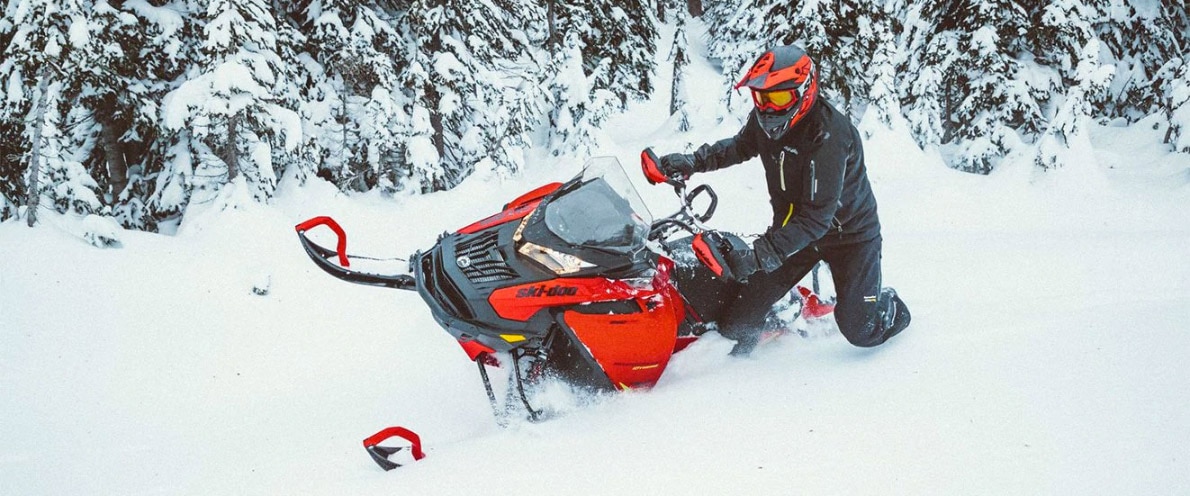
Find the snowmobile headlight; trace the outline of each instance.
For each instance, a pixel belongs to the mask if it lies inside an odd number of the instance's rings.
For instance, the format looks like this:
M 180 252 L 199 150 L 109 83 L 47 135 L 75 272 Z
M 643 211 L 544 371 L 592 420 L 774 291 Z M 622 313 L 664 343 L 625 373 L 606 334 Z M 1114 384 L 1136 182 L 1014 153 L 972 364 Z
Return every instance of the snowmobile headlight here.
M 527 242 L 523 242 L 518 249 L 520 253 L 549 269 L 558 275 L 570 274 L 581 270 L 587 268 L 595 267 L 595 265 L 585 261 L 576 256 L 564 253 L 542 246 Z

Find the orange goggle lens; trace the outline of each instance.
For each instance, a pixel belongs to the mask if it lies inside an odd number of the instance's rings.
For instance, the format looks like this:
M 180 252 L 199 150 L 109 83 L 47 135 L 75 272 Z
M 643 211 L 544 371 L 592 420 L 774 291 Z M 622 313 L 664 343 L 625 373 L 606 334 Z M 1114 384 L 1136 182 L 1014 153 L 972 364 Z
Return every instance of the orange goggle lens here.
M 753 91 L 753 97 L 756 107 L 762 109 L 780 111 L 785 110 L 793 106 L 798 100 L 797 93 L 792 89 L 786 90 L 760 91 Z

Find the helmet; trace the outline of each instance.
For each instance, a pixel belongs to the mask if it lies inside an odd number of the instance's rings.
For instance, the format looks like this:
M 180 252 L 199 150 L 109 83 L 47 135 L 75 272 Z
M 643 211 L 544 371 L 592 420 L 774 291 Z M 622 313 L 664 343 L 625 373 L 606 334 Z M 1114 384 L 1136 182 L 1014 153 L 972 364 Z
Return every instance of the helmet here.
M 782 136 L 808 113 L 817 100 L 818 86 L 818 71 L 813 61 L 802 48 L 794 45 L 776 47 L 762 54 L 745 75 L 736 85 L 735 90 L 745 86 L 752 90 L 753 99 L 759 124 L 768 137 L 775 140 Z

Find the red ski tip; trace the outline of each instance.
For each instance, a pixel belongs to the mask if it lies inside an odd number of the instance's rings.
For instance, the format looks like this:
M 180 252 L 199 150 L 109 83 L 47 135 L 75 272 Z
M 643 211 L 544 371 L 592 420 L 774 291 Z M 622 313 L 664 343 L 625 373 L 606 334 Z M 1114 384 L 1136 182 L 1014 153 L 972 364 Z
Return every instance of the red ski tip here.
M 374 461 L 386 471 L 399 467 L 400 465 L 391 461 L 387 457 L 403 449 L 403 447 L 394 448 L 379 446 L 379 443 L 394 437 L 400 438 L 410 442 L 412 456 L 415 461 L 423 459 L 425 455 L 422 449 L 420 438 L 417 434 L 410 430 L 399 426 L 393 426 L 385 429 L 365 439 L 362 444 Z

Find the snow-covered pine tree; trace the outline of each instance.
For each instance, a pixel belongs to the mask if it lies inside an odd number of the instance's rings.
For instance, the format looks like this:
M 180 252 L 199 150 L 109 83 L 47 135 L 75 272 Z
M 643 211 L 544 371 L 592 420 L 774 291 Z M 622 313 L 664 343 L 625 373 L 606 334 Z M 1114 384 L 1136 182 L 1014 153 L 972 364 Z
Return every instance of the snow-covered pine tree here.
M 923 146 L 938 143 L 955 145 L 950 166 L 964 171 L 987 174 L 1020 138 L 1020 134 L 1033 135 L 1039 130 L 1043 117 L 1038 103 L 1032 95 L 1027 72 L 1016 56 L 1027 51 L 1023 36 L 1030 24 L 1026 10 L 1015 0 L 961 0 L 945 3 L 922 0 L 912 5 L 907 28 L 909 64 L 903 78 L 914 83 L 906 85 L 901 101 L 916 138 Z M 940 122 L 933 121 L 935 115 L 944 116 Z
M 1175 151 L 1190 152 L 1190 138 L 1186 137 L 1190 124 L 1190 111 L 1187 107 L 1187 66 L 1190 62 L 1190 3 L 1185 0 L 1168 0 L 1158 3 L 1139 0 L 1116 0 L 1109 11 L 1108 21 L 1100 26 L 1099 32 L 1117 59 L 1117 69 L 1121 72 L 1111 90 L 1114 97 L 1110 116 L 1121 116 L 1133 121 L 1155 114 L 1161 114 L 1168 126 L 1165 140 Z
M 1174 68 L 1175 64 L 1170 64 L 1173 75 L 1169 81 L 1167 93 L 1169 100 L 1167 115 L 1169 126 L 1165 139 L 1175 152 L 1190 153 L 1190 55 L 1181 61 L 1180 67 Z
M 522 169 L 526 162 L 525 152 L 533 143 L 533 135 L 547 118 L 548 106 L 551 98 L 545 84 L 545 69 L 544 52 L 539 48 L 548 42 L 548 31 L 545 26 L 546 11 L 534 0 L 493 0 L 492 3 L 504 18 L 501 23 L 513 49 L 505 52 L 493 62 L 498 83 L 496 92 L 492 93 L 486 104 L 499 112 L 486 112 L 483 126 L 494 149 L 488 154 L 497 173 L 512 174 Z
M 553 31 L 547 41 L 548 62 L 545 67 L 544 80 L 549 105 L 547 146 L 553 156 L 584 157 L 599 146 L 600 126 L 618 103 L 618 98 L 607 89 L 597 90 L 593 85 L 592 67 L 603 72 L 607 69 L 599 69 L 598 62 L 602 58 L 594 54 L 599 50 L 588 46 L 593 39 L 595 9 L 567 0 L 548 0 L 547 20 Z
M 319 170 L 342 188 L 365 190 L 378 186 L 391 192 L 407 173 L 404 164 L 404 137 L 407 133 L 408 118 L 403 112 L 404 103 L 396 61 L 404 57 L 393 57 L 402 50 L 401 36 L 368 4 L 343 0 L 326 0 L 320 4 L 316 18 L 308 6 L 306 11 L 312 30 L 309 40 L 312 54 L 325 70 L 325 74 L 318 83 L 320 95 L 303 106 L 302 116 L 316 131 L 315 139 L 320 162 Z
M 72 78 L 79 91 L 79 103 L 90 111 L 90 118 L 98 128 L 99 142 L 91 161 L 106 187 L 104 192 L 108 205 L 116 202 L 128 183 L 128 168 L 120 139 L 130 125 L 131 117 L 128 103 L 122 100 L 124 89 L 140 75 L 133 72 L 141 67 L 133 57 L 140 54 L 140 45 L 147 36 L 136 32 L 139 22 L 135 16 L 115 9 L 105 0 L 98 0 L 86 18 L 86 40 L 77 48 L 78 70 Z
M 17 215 L 18 199 L 24 195 L 24 187 L 22 179 L 21 156 L 27 145 L 23 136 L 23 129 L 17 104 L 8 101 L 7 92 L 0 93 L 0 131 L 0 222 Z M 12 16 L 5 7 L 5 15 L 0 17 L 0 53 L 6 53 L 15 32 L 15 27 L 11 22 Z M 0 73 L 5 72 L 4 65 L 9 62 L 7 55 L 4 62 L 0 62 Z M 4 79 L 0 79 L 0 87 L 6 87 L 8 82 Z
M 100 212 L 103 205 L 97 194 L 101 188 L 83 162 L 95 147 L 98 131 L 89 110 L 71 103 L 77 99 L 77 87 L 69 87 L 64 83 L 53 83 L 47 89 L 47 109 L 42 130 L 40 154 L 44 160 L 42 170 L 43 202 L 42 207 L 48 207 L 59 213 L 68 213 L 79 216 Z M 75 34 L 76 48 L 74 55 L 78 53 L 77 47 L 82 44 L 81 35 Z M 78 65 L 71 64 L 73 76 L 78 74 Z M 72 34 L 78 28 L 72 27 Z M 76 18 L 75 23 L 83 22 Z
M 1054 74 L 1047 88 L 1034 86 L 1034 95 L 1055 110 L 1039 140 L 1035 163 L 1043 169 L 1052 169 L 1073 161 L 1070 152 L 1076 149 L 1083 158 L 1090 153 L 1088 130 L 1092 116 L 1112 78 L 1113 67 L 1100 65 L 1100 45 L 1093 29 L 1093 23 L 1099 12 L 1095 4 L 1098 0 L 1049 0 L 1025 7 L 1034 13 L 1033 26 L 1026 35 L 1037 61 L 1049 67 Z
M 725 78 L 733 85 L 740 76 L 746 65 L 751 63 L 770 45 L 770 37 L 766 32 L 767 12 L 761 9 L 764 0 L 753 0 L 742 5 L 736 2 L 720 1 L 711 2 L 702 17 L 707 26 L 707 53 L 710 58 L 719 62 Z
M 959 36 L 955 30 L 936 30 L 932 20 L 922 17 L 923 4 L 919 3 L 909 8 L 905 24 L 910 54 L 899 69 L 900 78 L 907 83 L 898 87 L 901 106 L 911 133 L 918 145 L 924 149 L 935 149 L 943 144 L 949 126 L 951 69 L 957 54 L 954 49 L 958 46 Z
M 897 20 L 903 12 L 898 12 L 899 5 L 894 5 L 895 2 L 881 2 L 869 1 L 858 4 L 856 45 L 862 50 L 863 58 L 866 62 L 854 67 L 852 71 L 864 80 L 861 99 L 867 103 L 868 111 L 874 112 L 878 120 L 886 126 L 892 126 L 894 116 L 899 116 L 901 111 L 897 93 L 900 86 L 897 71 L 898 57 L 897 34 L 899 30 Z
M 1166 107 L 1169 126 L 1165 140 L 1177 152 L 1190 153 L 1190 0 L 1167 0 L 1161 4 L 1161 16 L 1164 20 L 1163 24 L 1169 27 L 1173 34 L 1175 52 L 1181 55 L 1171 59 L 1167 65 L 1168 72 L 1171 76 L 1163 87 L 1168 103 Z
M 20 182 L 24 185 L 25 203 L 32 208 L 27 214 L 31 226 L 35 221 L 38 207 L 48 207 L 61 212 L 90 213 L 100 207 L 94 190 L 98 185 L 72 153 L 71 136 L 63 131 L 64 122 L 78 91 L 72 80 L 78 69 L 77 48 L 87 43 L 85 8 L 80 0 L 13 0 L 6 5 L 5 16 L 11 24 L 7 31 L 11 37 L 0 63 L 0 79 L 4 84 L 4 105 L 0 106 L 0 121 L 19 123 L 16 128 L 20 130 L 28 147 L 15 162 L 11 156 L 5 159 L 24 168 Z
M 279 54 L 277 26 L 271 10 L 263 0 L 215 0 L 207 4 L 202 17 L 205 21 L 204 32 L 191 77 L 179 87 L 168 94 L 163 103 L 163 125 L 170 133 L 170 168 L 175 169 L 173 179 L 183 179 L 183 199 L 198 189 L 213 193 L 229 183 L 242 181 L 251 196 L 260 202 L 270 198 L 277 183 L 273 161 L 273 148 L 295 149 L 301 141 L 301 128 L 298 116 L 278 95 L 290 82 L 285 79 L 292 71 Z M 178 185 L 165 184 L 157 194 L 173 196 Z
M 296 23 L 288 14 L 287 10 L 275 0 L 269 13 L 275 24 L 276 39 L 275 52 L 280 61 L 274 85 L 271 89 L 271 102 L 279 108 L 277 114 L 281 119 L 267 123 L 273 127 L 271 141 L 268 141 L 273 169 L 277 174 L 288 173 L 301 178 L 313 175 L 317 172 L 316 150 L 313 138 L 306 133 L 301 113 L 305 103 L 311 100 L 315 91 L 312 72 L 318 68 L 304 51 L 307 44 L 305 35 L 298 30 Z
M 409 5 L 400 22 L 407 31 L 412 47 L 402 78 L 410 91 L 412 123 L 408 154 L 414 181 L 424 192 L 452 188 L 473 172 L 480 161 L 493 160 L 493 165 L 515 170 L 523 159 L 506 155 L 509 143 L 507 132 L 508 128 L 528 129 L 516 121 L 526 116 L 503 113 L 499 106 L 505 99 L 518 97 L 506 92 L 506 82 L 499 70 L 510 68 L 503 62 L 530 59 L 528 41 L 516 14 L 505 10 L 508 6 L 531 7 L 526 3 L 506 1 L 503 8 L 483 0 L 415 0 Z M 428 136 L 433 146 L 432 151 L 423 140 Z M 534 98 L 539 97 L 531 92 L 519 97 Z
M 1116 67 L 1116 76 L 1110 88 L 1110 98 L 1106 103 L 1106 117 L 1122 117 L 1132 122 L 1167 109 L 1167 97 L 1161 89 L 1169 84 L 1169 77 L 1175 74 L 1167 65 L 1185 58 L 1190 49 L 1190 6 L 1185 0 L 1166 0 L 1162 2 L 1147 0 L 1113 0 L 1102 8 L 1103 13 L 1096 22 L 1096 33 L 1111 56 Z
M 554 156 L 586 157 L 599 146 L 598 133 L 599 125 L 605 117 L 607 105 L 593 101 L 588 79 L 583 70 L 582 40 L 577 32 L 571 30 L 565 36 L 561 45 L 554 48 L 548 72 L 551 76 L 549 80 L 549 93 L 554 98 L 549 117 L 549 137 L 548 148 Z
M 625 110 L 629 101 L 639 101 L 647 99 L 653 92 L 654 60 L 657 50 L 657 29 L 655 19 L 645 2 L 641 0 L 615 0 L 606 2 L 601 6 L 596 6 L 597 12 L 605 14 L 594 16 L 596 36 L 588 41 L 588 53 L 583 54 L 589 63 L 599 61 L 592 72 L 594 89 L 605 89 L 616 95 L 619 101 L 618 110 Z
M 563 33 L 576 32 L 580 35 L 584 73 L 589 77 L 592 92 L 608 92 L 612 96 L 596 96 L 596 103 L 606 101 L 612 105 L 611 111 L 623 110 L 629 101 L 648 99 L 653 90 L 654 58 L 656 52 L 657 28 L 653 10 L 642 0 L 599 0 L 591 1 L 555 0 L 556 27 Z
M 156 231 L 160 221 L 180 215 L 187 199 L 192 170 L 189 166 L 189 150 L 178 146 L 176 135 L 162 124 L 161 105 L 166 95 L 178 87 L 197 56 L 198 46 L 194 41 L 201 30 L 200 20 L 193 13 L 194 5 L 182 2 L 158 6 L 142 1 L 125 1 L 119 10 L 133 14 L 137 19 L 136 33 L 140 37 L 128 45 L 140 47 L 139 52 L 123 54 L 134 67 L 119 68 L 122 75 L 129 71 L 137 75 L 121 89 L 120 98 L 127 103 L 131 120 L 120 142 L 128 168 L 128 183 L 121 198 L 114 204 L 112 214 L 125 227 Z M 185 155 L 186 161 L 168 159 L 180 155 Z
M 672 63 L 673 69 L 670 104 L 670 116 L 677 116 L 677 124 L 676 128 L 680 133 L 690 130 L 689 113 L 689 104 L 687 91 L 685 87 L 685 71 L 690 62 L 688 53 L 689 49 L 686 31 L 686 12 L 675 12 L 676 20 L 675 34 L 669 57 Z
M 86 16 L 87 42 L 78 47 L 79 70 L 73 75 L 80 93 L 79 102 L 88 112 L 85 119 L 75 126 L 76 130 L 94 129 L 97 144 L 84 162 L 101 184 L 106 211 L 127 228 L 151 228 L 152 220 L 146 204 L 149 191 L 144 179 L 143 160 L 155 134 L 157 121 L 153 111 L 164 92 L 160 90 L 161 79 L 169 79 L 169 75 L 160 71 L 164 40 L 159 36 L 158 23 L 133 11 L 118 9 L 105 0 L 99 0 Z M 136 2 L 123 2 L 134 8 L 157 12 L 153 6 Z M 179 17 L 171 11 L 172 21 Z
M 765 14 L 756 6 L 761 2 L 753 1 L 741 6 L 738 2 L 716 1 L 709 3 L 702 17 L 707 26 L 707 55 L 720 66 L 724 78 L 723 91 L 720 95 L 720 119 L 726 116 L 741 114 L 742 107 L 733 109 L 733 102 L 739 105 L 750 104 L 751 100 L 746 98 L 732 98 L 738 93 L 732 89 L 740 77 L 747 64 L 751 64 L 769 45 L 768 37 L 761 31 Z

